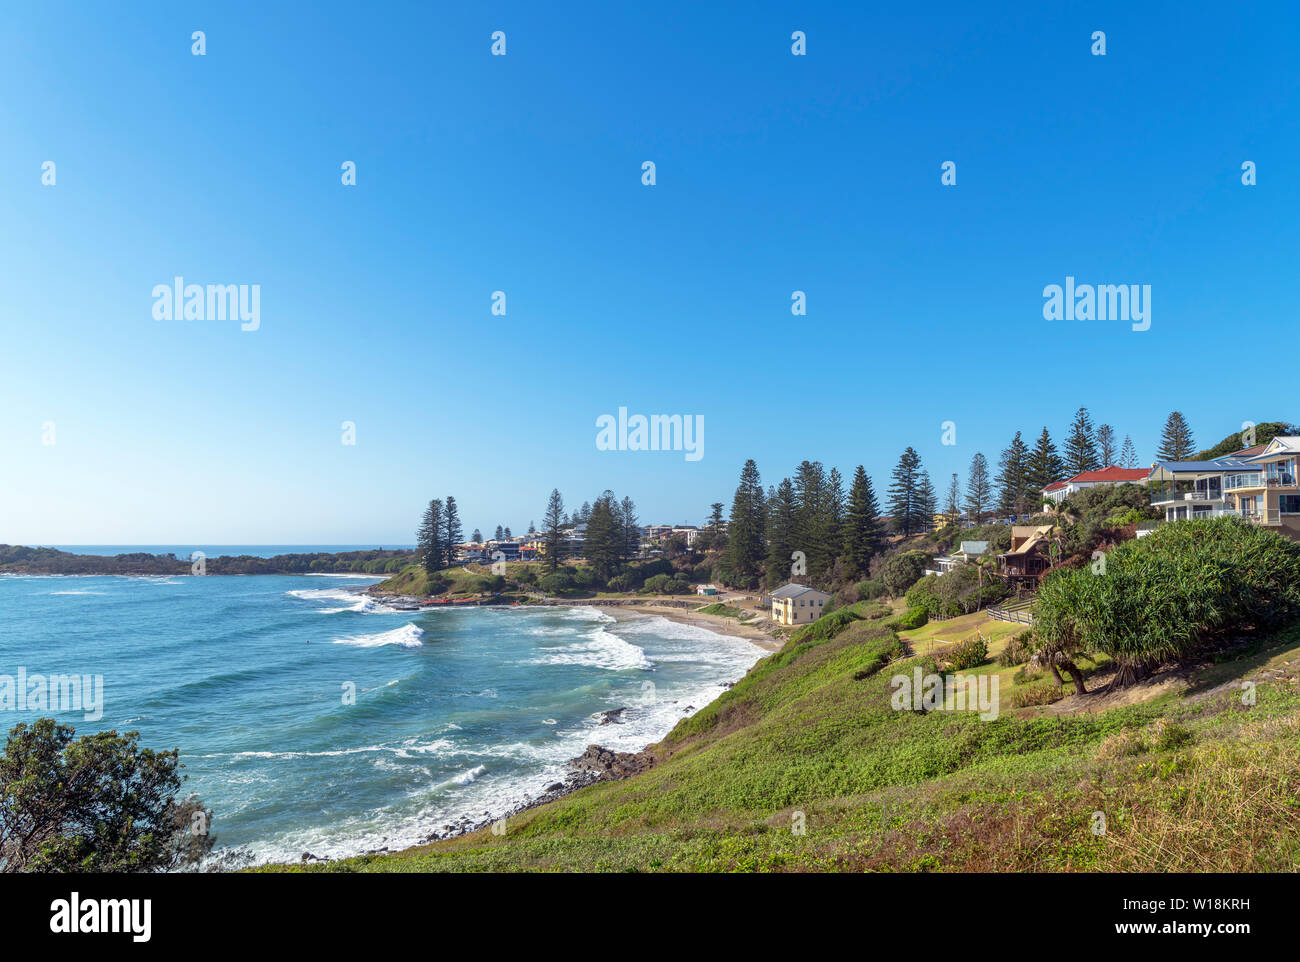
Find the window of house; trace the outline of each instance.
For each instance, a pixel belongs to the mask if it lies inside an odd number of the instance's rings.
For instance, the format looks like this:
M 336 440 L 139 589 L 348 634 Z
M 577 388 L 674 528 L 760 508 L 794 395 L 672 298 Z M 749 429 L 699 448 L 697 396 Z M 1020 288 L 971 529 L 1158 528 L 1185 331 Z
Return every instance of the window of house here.
M 1300 513 L 1300 495 L 1294 495 L 1288 494 L 1279 496 L 1279 509 L 1282 514 L 1291 514 Z

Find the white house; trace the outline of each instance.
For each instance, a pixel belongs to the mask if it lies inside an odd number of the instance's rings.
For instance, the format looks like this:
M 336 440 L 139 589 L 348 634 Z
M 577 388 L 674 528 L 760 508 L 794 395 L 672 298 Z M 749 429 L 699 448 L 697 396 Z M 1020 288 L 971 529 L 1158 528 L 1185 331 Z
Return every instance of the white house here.
M 1097 486 L 1146 482 L 1151 469 L 1128 469 L 1115 466 L 1111 466 L 1100 470 L 1083 472 L 1063 481 L 1055 482 L 1041 489 L 1043 498 L 1059 504 L 1071 495 L 1086 488 Z

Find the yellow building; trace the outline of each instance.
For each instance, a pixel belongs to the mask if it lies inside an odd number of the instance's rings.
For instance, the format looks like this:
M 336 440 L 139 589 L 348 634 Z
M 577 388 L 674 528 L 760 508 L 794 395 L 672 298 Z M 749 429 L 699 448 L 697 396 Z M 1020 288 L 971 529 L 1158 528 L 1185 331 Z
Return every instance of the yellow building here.
M 788 584 L 771 593 L 773 620 L 784 626 L 792 626 L 810 623 L 820 617 L 826 603 L 832 597 L 828 594 L 810 587 L 794 584 Z

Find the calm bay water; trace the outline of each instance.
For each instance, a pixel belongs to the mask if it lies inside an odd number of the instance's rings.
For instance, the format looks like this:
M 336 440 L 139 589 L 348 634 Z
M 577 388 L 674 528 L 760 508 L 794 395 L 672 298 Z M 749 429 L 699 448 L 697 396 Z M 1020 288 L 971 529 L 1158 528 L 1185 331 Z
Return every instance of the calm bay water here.
M 4 576 L 0 578 L 0 674 L 102 674 L 105 693 L 102 719 L 87 722 L 81 712 L 0 711 L 2 728 L 50 714 L 82 731 L 138 729 L 143 745 L 179 749 L 192 789 L 214 810 L 218 845 L 248 848 L 261 858 L 296 858 L 305 850 L 327 857 L 407 844 L 462 816 L 497 815 L 567 774 L 566 761 L 594 742 L 625 752 L 659 739 L 680 719 L 714 698 L 764 653 L 752 644 L 652 616 L 615 621 L 593 608 L 512 608 L 398 612 L 344 590 L 376 579 L 336 576 L 175 577 L 169 578 Z M 601 725 L 594 713 L 627 706 L 623 724 Z M 346 685 L 356 686 L 355 706 L 343 704 Z

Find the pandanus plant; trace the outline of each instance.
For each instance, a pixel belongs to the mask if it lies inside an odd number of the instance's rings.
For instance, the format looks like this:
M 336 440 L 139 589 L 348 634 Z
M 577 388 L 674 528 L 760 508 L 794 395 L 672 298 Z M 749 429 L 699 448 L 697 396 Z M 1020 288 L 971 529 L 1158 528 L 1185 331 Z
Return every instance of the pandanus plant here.
M 1268 631 L 1300 619 L 1300 545 L 1265 529 L 1229 517 L 1186 521 L 1160 527 L 1147 537 L 1126 542 L 1107 553 L 1105 566 L 1056 572 L 1041 587 L 1034 626 L 1041 663 L 1069 670 L 1077 656 L 1103 651 L 1117 663 L 1112 687 L 1132 684 L 1163 663 L 1184 659 L 1243 631 Z

